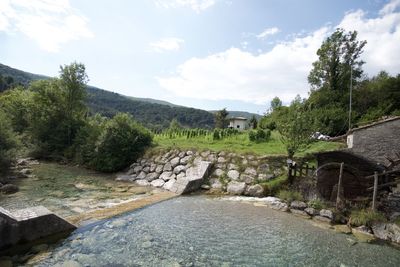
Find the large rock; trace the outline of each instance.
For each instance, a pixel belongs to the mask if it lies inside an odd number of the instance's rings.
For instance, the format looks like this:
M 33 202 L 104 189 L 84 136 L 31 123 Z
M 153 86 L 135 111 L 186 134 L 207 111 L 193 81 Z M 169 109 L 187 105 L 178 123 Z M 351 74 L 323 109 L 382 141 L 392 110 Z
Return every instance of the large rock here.
M 11 184 L 7 184 L 3 185 L 0 189 L 1 192 L 5 194 L 13 194 L 19 191 L 19 190 L 18 186 Z
M 209 162 L 204 161 L 200 161 L 198 165 L 193 166 L 186 170 L 186 177 L 181 179 L 177 179 L 170 190 L 171 191 L 178 194 L 182 194 L 189 193 L 195 191 L 199 189 L 203 183 L 205 177 L 208 176 L 209 170 L 211 166 L 211 163 Z
M 292 203 L 291 201 L 290 207 L 291 209 L 304 210 L 306 207 L 307 209 L 307 204 L 301 201 L 293 201 Z
M 176 181 L 176 179 L 171 179 L 166 182 L 165 183 L 163 186 L 164 189 L 171 191 L 171 190 L 173 187 Z
M 134 167 L 133 171 L 135 172 L 133 173 L 137 173 L 136 174 L 141 172 L 143 168 L 143 167 L 139 165 L 139 166 Z
M 169 172 L 173 170 L 172 167 L 171 163 L 169 162 L 165 164 L 163 168 L 163 172 Z
M 250 184 L 254 183 L 255 179 L 253 176 L 245 174 L 241 174 L 240 176 L 240 180 L 246 183 L 246 184 Z
M 264 189 L 261 185 L 257 184 L 255 185 L 254 185 L 246 187 L 244 194 L 244 195 L 254 197 L 263 197 L 264 195 Z
M 397 224 L 391 223 L 385 223 L 382 222 L 378 223 L 374 223 L 372 226 L 372 230 L 374 234 L 377 238 L 396 243 L 400 244 L 400 228 Z
M 294 209 L 289 210 L 295 215 L 306 219 L 310 219 L 311 217 L 311 216 L 307 214 L 304 210 Z
M 253 176 L 257 176 L 257 172 L 254 168 L 250 167 L 247 167 L 244 172 L 246 174 Z
M 243 182 L 232 181 L 228 183 L 227 188 L 227 192 L 231 194 L 238 195 L 242 195 L 244 193 L 246 186 L 247 185 Z
M 153 180 L 151 183 L 152 186 L 155 187 L 163 187 L 165 183 L 165 181 L 161 179 L 155 179 L 157 180 Z
M 136 180 L 135 183 L 140 186 L 149 186 L 150 184 L 147 180 L 141 179 L 140 180 Z
M 189 163 L 192 159 L 193 157 L 191 156 L 193 153 L 189 155 L 189 154 L 188 152 L 192 152 L 190 151 L 188 151 L 187 153 L 188 155 L 189 156 L 184 157 L 180 160 L 180 164 L 185 165 Z
M 279 201 L 274 201 L 270 204 L 272 209 L 279 210 L 285 212 L 287 212 L 289 209 L 288 205 L 286 203 Z
M 223 185 L 219 179 L 218 179 L 212 178 L 214 179 L 210 179 L 210 184 L 211 188 L 216 189 L 222 189 L 223 187 Z
M 215 172 L 214 170 L 213 174 L 215 177 L 220 177 L 224 175 L 225 173 L 223 170 L 218 168 L 219 169 L 215 169 Z
M 161 174 L 163 171 L 163 167 L 165 166 L 161 165 L 157 165 L 156 170 L 155 168 L 155 172 Z
M 332 220 L 326 217 L 321 216 L 317 215 L 318 216 L 314 216 L 313 219 L 314 219 L 321 222 L 328 223 L 330 223 L 328 224 L 332 223 Z
M 159 178 L 160 174 L 159 174 L 155 172 L 147 174 L 146 179 L 146 180 L 150 182 Z
M 140 173 L 136 178 L 139 180 L 145 179 L 147 175 L 144 171 L 141 171 Z
M 238 180 L 240 175 L 238 171 L 236 170 L 229 170 L 227 174 L 228 178 L 235 181 Z
M 173 171 L 173 173 L 177 175 L 178 174 L 185 171 L 186 170 L 186 166 L 182 165 L 179 165 L 175 167 Z
M 226 159 L 224 157 L 220 156 L 219 158 L 218 156 L 217 162 L 220 163 L 226 163 Z
M 170 163 L 172 167 L 173 168 L 177 166 L 180 162 L 180 158 L 178 157 L 176 157 L 172 159 Z
M 173 178 L 175 178 L 175 176 L 172 172 L 168 171 L 170 172 L 164 172 L 158 177 L 161 179 L 165 181 L 167 181 Z
M 311 207 L 307 208 L 305 208 L 304 211 L 311 216 L 315 216 L 319 214 L 318 210 L 315 209 Z
M 320 215 L 320 216 L 328 218 L 331 220 L 334 220 L 334 214 L 331 210 L 323 209 L 322 210 L 321 209 L 319 213 Z

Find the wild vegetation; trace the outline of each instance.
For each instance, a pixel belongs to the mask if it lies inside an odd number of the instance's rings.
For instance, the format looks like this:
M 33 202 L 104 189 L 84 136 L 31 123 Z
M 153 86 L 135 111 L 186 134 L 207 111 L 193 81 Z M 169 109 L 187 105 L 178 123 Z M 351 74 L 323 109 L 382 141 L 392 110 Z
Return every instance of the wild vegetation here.
M 0 112 L 1 134 L 2 150 L 0 156 L 0 162 L 6 166 L 10 164 L 17 143 L 14 139 L 13 130 L 17 133 L 20 139 L 30 150 L 30 154 L 39 158 L 74 161 L 95 169 L 103 171 L 115 171 L 124 168 L 137 158 L 152 141 L 151 133 L 136 122 L 127 114 L 117 114 L 111 119 L 99 116 L 90 116 L 85 102 L 87 77 L 84 64 L 74 63 L 61 67 L 59 78 L 33 81 L 27 89 L 20 87 L 5 92 L 0 95 Z

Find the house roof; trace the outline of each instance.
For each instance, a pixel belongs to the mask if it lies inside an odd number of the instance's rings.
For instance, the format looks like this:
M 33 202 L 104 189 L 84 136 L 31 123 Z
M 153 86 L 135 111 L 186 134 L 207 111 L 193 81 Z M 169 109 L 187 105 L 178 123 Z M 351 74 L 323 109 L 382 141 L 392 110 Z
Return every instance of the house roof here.
M 229 118 L 229 120 L 247 120 L 247 118 L 241 117 L 233 117 Z
M 394 116 L 396 117 L 392 117 L 388 118 L 378 121 L 362 126 L 361 126 L 357 128 L 352 129 L 348 132 L 351 133 L 360 130 L 364 129 L 378 125 L 393 121 L 398 120 L 400 119 L 400 116 Z

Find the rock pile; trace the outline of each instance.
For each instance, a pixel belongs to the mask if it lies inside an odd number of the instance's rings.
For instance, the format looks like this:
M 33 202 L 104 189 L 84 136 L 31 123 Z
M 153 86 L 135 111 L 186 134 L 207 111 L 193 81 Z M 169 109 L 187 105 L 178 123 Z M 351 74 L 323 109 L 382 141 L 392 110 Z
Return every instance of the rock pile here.
M 174 191 L 173 186 L 177 181 L 186 181 L 189 177 L 193 177 L 193 168 L 196 169 L 200 162 L 209 162 L 212 167 L 210 170 L 211 175 L 206 175 L 203 184 L 200 188 L 217 192 L 226 192 L 233 195 L 244 195 L 248 196 L 261 197 L 265 195 L 264 188 L 258 183 L 267 181 L 286 173 L 285 167 L 286 163 L 284 158 L 275 158 L 259 157 L 252 155 L 239 155 L 235 153 L 204 151 L 200 152 L 190 151 L 171 150 L 167 152 L 145 157 L 132 164 L 127 174 L 118 176 L 116 180 L 125 181 L 131 181 L 143 186 L 152 186 Z

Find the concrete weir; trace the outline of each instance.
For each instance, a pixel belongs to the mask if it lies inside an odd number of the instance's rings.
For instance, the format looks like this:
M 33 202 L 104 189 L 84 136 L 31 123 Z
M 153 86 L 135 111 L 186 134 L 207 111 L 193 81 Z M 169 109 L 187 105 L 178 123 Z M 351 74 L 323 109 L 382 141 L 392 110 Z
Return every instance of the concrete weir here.
M 23 209 L 11 212 L 0 207 L 0 252 L 7 250 L 19 245 L 22 245 L 53 236 L 68 233 L 76 229 L 76 227 L 50 211 L 46 208 L 42 206 L 30 207 L 32 208 Z

